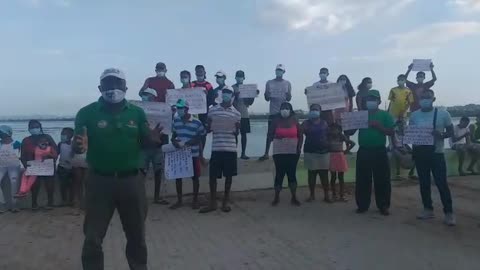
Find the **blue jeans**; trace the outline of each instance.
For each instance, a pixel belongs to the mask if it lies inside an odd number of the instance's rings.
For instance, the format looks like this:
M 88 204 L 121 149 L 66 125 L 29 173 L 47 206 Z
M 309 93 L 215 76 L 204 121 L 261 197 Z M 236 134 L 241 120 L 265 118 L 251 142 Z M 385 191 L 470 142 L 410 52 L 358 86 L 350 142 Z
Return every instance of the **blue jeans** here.
M 433 206 L 431 196 L 431 175 L 432 173 L 436 185 L 440 194 L 441 199 L 444 209 L 444 213 L 452 213 L 452 200 L 450 190 L 448 186 L 447 179 L 447 172 L 445 158 L 443 153 L 435 153 L 429 157 L 423 156 L 415 158 L 415 163 L 419 179 L 420 189 L 423 204 L 425 209 L 433 210 Z

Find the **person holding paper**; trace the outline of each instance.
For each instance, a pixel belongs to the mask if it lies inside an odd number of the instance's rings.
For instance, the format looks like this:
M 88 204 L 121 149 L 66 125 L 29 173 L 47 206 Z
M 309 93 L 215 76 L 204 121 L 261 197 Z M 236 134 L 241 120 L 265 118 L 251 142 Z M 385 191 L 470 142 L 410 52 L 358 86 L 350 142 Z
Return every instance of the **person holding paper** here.
M 433 127 L 432 135 L 434 138 L 434 146 L 426 145 L 427 146 L 413 145 L 413 155 L 419 179 L 420 189 L 424 209 L 416 218 L 424 220 L 434 218 L 434 214 L 431 193 L 431 172 L 441 197 L 445 216 L 444 223 L 450 226 L 456 225 L 456 219 L 453 213 L 452 199 L 447 180 L 447 168 L 444 153 L 444 140 L 453 136 L 454 130 L 450 114 L 444 109 L 434 108 L 433 104 L 436 98 L 433 90 L 427 89 L 421 94 L 419 102 L 421 109 L 412 113 L 410 117 L 410 126 Z
M 127 88 L 125 75 L 120 69 L 110 68 L 101 73 L 99 89 L 101 96 L 98 101 L 84 107 L 78 112 L 75 121 L 75 130 L 74 151 L 79 154 L 87 152 L 87 160 L 89 167 L 89 174 L 86 187 L 86 212 L 84 224 L 84 233 L 85 237 L 82 253 L 82 259 L 83 269 L 104 269 L 104 255 L 102 249 L 102 243 L 108 229 L 113 213 L 117 210 L 122 223 L 127 241 L 126 250 L 126 257 L 131 270 L 142 270 L 147 269 L 147 248 L 145 240 L 145 220 L 147 212 L 147 204 L 144 180 L 145 176 L 141 171 L 143 160 L 141 154 L 143 146 L 161 143 L 162 137 L 162 128 L 158 126 L 150 130 L 145 112 L 140 108 L 128 102 L 125 98 Z
M 199 180 L 201 173 L 200 158 L 199 160 L 201 144 L 201 139 L 206 133 L 202 123 L 196 119 L 188 112 L 189 108 L 189 104 L 185 100 L 181 99 L 176 104 L 178 115 L 177 119 L 174 119 L 172 131 L 172 144 L 177 148 L 182 148 L 186 146 L 191 148 L 194 172 L 194 176 L 192 177 L 193 185 L 193 196 L 192 209 L 199 209 L 198 195 L 199 191 Z M 177 209 L 183 206 L 183 193 L 182 195 L 183 184 L 182 179 L 176 179 L 177 202 L 169 208 L 173 210 Z
M 352 112 L 353 110 L 353 99 L 356 95 L 356 94 L 350 80 L 347 75 L 340 75 L 336 82 L 343 86 L 343 88 L 345 92 L 346 104 L 346 111 L 348 112 Z M 337 109 L 336 111 L 335 109 L 335 118 L 336 120 L 340 119 L 341 115 L 341 113 L 345 111 L 345 110 L 341 109 Z
M 0 128 L 0 151 L 6 154 L 6 157 L 13 158 L 13 160 L 6 160 L 4 166 L 0 166 L 0 214 L 5 212 L 7 209 L 13 213 L 17 213 L 19 211 L 17 204 L 16 199 L 14 195 L 18 190 L 18 183 L 21 171 L 20 162 L 18 158 L 19 153 L 21 145 L 19 141 L 14 141 L 12 138 L 13 132 L 11 126 L 2 125 Z M 2 182 L 7 180 L 7 176 L 10 183 L 10 189 L 2 190 Z
M 199 120 L 203 123 L 204 127 L 206 127 L 208 123 L 208 115 L 209 107 L 214 104 L 215 98 L 214 96 L 213 100 L 208 100 L 209 94 L 213 89 L 213 88 L 212 84 L 207 81 L 206 80 L 206 74 L 205 67 L 202 65 L 197 65 L 195 68 L 195 72 L 197 80 L 192 82 L 191 85 L 193 87 L 197 87 L 204 88 L 207 93 L 207 107 L 206 109 L 207 113 L 198 115 Z M 205 146 L 206 144 L 206 134 L 202 139 L 202 145 Z M 199 150 L 201 151 L 203 157 L 203 149 Z M 212 94 L 210 94 L 211 98 Z
M 161 62 L 157 63 L 155 68 L 156 76 L 154 77 L 150 77 L 146 79 L 144 84 L 139 92 L 139 96 L 142 97 L 146 89 L 154 89 L 157 93 L 155 100 L 157 102 L 166 102 L 166 98 L 167 90 L 171 89 L 175 89 L 173 82 L 169 80 L 166 76 L 167 68 L 165 64 Z
M 410 105 L 414 102 L 414 98 L 412 93 L 410 89 L 406 87 L 406 76 L 402 74 L 397 77 L 397 82 L 398 86 L 390 90 L 389 98 L 388 98 L 390 102 L 388 110 L 396 122 L 398 119 L 403 119 L 407 116 L 407 112 L 410 107 Z
M 329 188 L 328 181 L 328 172 L 330 160 L 330 156 L 328 152 L 328 139 L 327 137 L 329 128 L 327 122 L 321 118 L 321 106 L 317 104 L 312 104 L 310 107 L 310 111 L 308 117 L 309 119 L 303 122 L 301 126 L 301 130 L 305 136 L 304 153 L 304 164 L 308 171 L 308 182 L 310 193 L 310 195 L 306 202 L 313 202 L 315 199 L 315 191 L 317 174 L 320 178 L 324 193 L 324 202 L 331 202 L 330 197 L 328 192 Z
M 408 80 L 408 77 L 413 68 L 413 64 L 409 65 L 408 69 L 405 75 L 406 81 L 406 85 L 413 93 L 414 102 L 412 103 L 410 108 L 411 112 L 413 112 L 421 108 L 419 102 L 421 98 L 420 98 L 424 90 L 431 89 L 434 85 L 437 80 L 436 75 L 434 71 L 434 66 L 431 62 L 430 68 L 432 75 L 432 80 L 425 82 L 426 74 L 422 71 L 418 72 L 416 76 L 417 83 L 414 83 Z
M 58 151 L 57 145 L 51 136 L 44 133 L 41 123 L 37 120 L 30 120 L 28 124 L 28 128 L 31 135 L 23 139 L 21 146 L 21 152 L 20 159 L 24 167 L 27 168 L 28 161 L 37 160 L 43 160 L 51 158 L 56 159 Z M 47 192 L 47 205 L 46 209 L 50 210 L 53 209 L 54 201 L 54 187 L 55 181 L 53 176 L 38 176 L 35 181 L 28 181 L 29 185 L 22 193 L 23 178 L 22 178 L 20 190 L 18 195 L 25 196 L 31 189 L 32 193 L 32 210 L 38 210 L 39 208 L 37 202 L 40 186 L 43 183 Z
M 283 181 L 286 175 L 288 179 L 288 184 L 291 194 L 291 204 L 295 206 L 300 206 L 300 203 L 297 199 L 296 193 L 297 185 L 296 171 L 303 141 L 303 133 L 292 106 L 289 102 L 283 102 L 280 107 L 280 116 L 274 120 L 268 131 L 268 141 L 273 143 L 273 158 L 275 166 L 275 180 L 274 184 L 275 194 L 272 206 L 277 206 L 280 200 L 279 194 L 283 188 Z
M 219 118 L 227 118 L 234 123 L 234 131 L 225 131 L 225 132 L 213 130 L 212 143 L 212 150 L 209 167 L 209 177 L 210 199 L 208 205 L 200 210 L 200 213 L 208 213 L 217 210 L 217 180 L 225 176 L 225 188 L 223 201 L 221 211 L 230 213 L 229 198 L 233 177 L 237 175 L 237 146 L 235 138 L 238 134 L 240 125 L 241 115 L 232 105 L 234 91 L 226 87 L 222 91 L 222 103 L 211 108 L 208 115 L 208 119 L 207 131 L 210 132 L 216 121 L 225 121 Z
M 319 75 L 320 80 L 316 82 L 311 86 L 317 88 L 318 88 L 323 85 L 331 83 L 328 80 L 329 72 L 328 68 L 324 67 L 323 66 L 320 70 Z M 327 110 L 322 112 L 321 116 L 328 124 L 332 124 L 334 122 L 334 118 L 333 111 L 331 110 Z M 307 89 L 305 89 L 305 94 L 307 94 Z
M 359 111 L 364 110 L 368 110 L 366 106 L 369 90 L 372 89 L 373 83 L 372 79 L 368 77 L 367 77 L 363 79 L 359 86 L 358 84 L 357 90 L 358 89 L 356 100 L 357 108 Z
M 365 129 L 360 129 L 358 137 L 359 149 L 357 153 L 356 168 L 356 182 L 355 189 L 357 209 L 357 213 L 361 214 L 367 212 L 371 204 L 372 178 L 374 184 L 376 205 L 382 215 L 389 216 L 389 212 L 391 195 L 390 166 L 386 146 L 387 136 L 392 136 L 394 132 L 393 130 L 394 124 L 393 120 L 389 113 L 378 108 L 381 103 L 381 97 L 378 90 L 369 90 L 366 99 L 365 105 L 369 114 L 369 128 Z
M 255 98 L 240 98 L 239 86 L 242 85 L 245 79 L 245 75 L 244 71 L 240 70 L 236 72 L 235 80 L 236 78 L 236 84 L 232 85 L 232 87 L 234 90 L 235 98 L 233 103 L 235 108 L 240 112 L 241 116 L 240 128 L 241 140 L 241 159 L 247 160 L 250 158 L 246 154 L 247 138 L 247 134 L 250 133 L 250 120 L 249 116 L 248 107 L 254 103 Z
M 269 129 L 274 119 L 279 115 L 280 111 L 280 107 L 282 103 L 290 101 L 292 97 L 291 92 L 292 87 L 290 81 L 283 79 L 286 70 L 283 64 L 278 64 L 275 70 L 276 79 L 270 80 L 266 83 L 266 87 L 264 95 L 266 101 L 270 102 L 269 113 L 268 125 Z M 263 161 L 269 159 L 270 142 L 267 137 L 266 143 L 265 154 L 258 160 Z
M 187 89 L 192 88 L 191 77 L 190 71 L 184 70 L 180 72 L 180 80 L 182 85 L 182 89 Z

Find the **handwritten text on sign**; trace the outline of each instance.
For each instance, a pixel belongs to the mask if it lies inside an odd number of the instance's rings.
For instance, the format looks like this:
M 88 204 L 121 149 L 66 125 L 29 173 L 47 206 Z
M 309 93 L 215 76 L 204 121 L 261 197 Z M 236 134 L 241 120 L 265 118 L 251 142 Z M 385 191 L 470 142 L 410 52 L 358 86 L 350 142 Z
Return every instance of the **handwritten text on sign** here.
M 170 152 L 165 152 L 165 175 L 167 179 L 172 180 L 183 178 L 186 178 L 194 176 L 192 156 L 190 148 L 183 148 L 178 150 Z
M 19 166 L 20 164 L 19 158 L 18 157 L 16 153 L 8 150 L 3 149 L 1 150 L 0 151 L 0 167 L 4 167 Z M 1 182 L 1 178 L 0 180 Z
M 53 176 L 54 174 L 54 168 L 55 164 L 53 159 L 48 159 L 44 161 L 43 162 L 38 160 L 29 161 L 27 162 L 27 166 L 26 175 L 31 176 Z
M 368 111 L 358 111 L 356 112 L 346 112 L 341 114 L 341 122 L 343 130 L 349 130 L 364 129 L 368 128 L 369 123 L 368 122 Z
M 239 85 L 239 98 L 253 98 L 257 97 L 258 93 L 257 94 L 258 88 L 257 84 L 241 84 L 243 85 Z
M 166 103 L 153 102 L 135 101 L 131 101 L 129 102 L 141 108 L 146 112 L 147 119 L 151 128 L 155 128 L 159 123 L 159 126 L 163 128 L 162 132 L 165 134 L 171 134 L 172 118 L 172 113 L 170 105 Z
M 179 99 L 185 99 L 189 104 L 189 114 L 203 114 L 207 112 L 207 106 L 205 90 L 204 88 L 191 88 L 189 89 L 173 89 L 167 90 L 166 103 L 170 105 L 175 105 Z
M 433 128 L 434 127 L 430 127 L 416 126 L 413 125 L 411 126 L 406 127 L 405 132 L 403 139 L 403 144 L 422 145 L 434 145 L 434 138 L 432 134 Z
M 346 105 L 345 100 L 345 93 L 342 86 L 336 83 L 330 83 L 328 84 L 324 84 L 316 86 L 312 86 L 307 88 L 307 99 L 309 106 L 312 104 L 318 104 L 322 107 L 322 111 L 331 110 L 341 108 L 345 108 Z
M 414 58 L 413 63 L 412 71 L 430 71 L 431 67 L 432 61 L 431 59 L 415 59 Z

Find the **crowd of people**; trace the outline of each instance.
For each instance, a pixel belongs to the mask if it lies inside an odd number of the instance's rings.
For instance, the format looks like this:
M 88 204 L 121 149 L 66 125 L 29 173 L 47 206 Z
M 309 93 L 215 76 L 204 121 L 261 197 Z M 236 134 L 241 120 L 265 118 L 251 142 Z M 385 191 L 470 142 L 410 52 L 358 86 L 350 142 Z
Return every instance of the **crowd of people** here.
M 206 95 L 207 106 L 205 114 L 194 115 L 189 112 L 190 106 L 188 100 L 180 99 L 172 107 L 172 136 L 162 133 L 163 127 L 149 125 L 144 111 L 125 100 L 127 85 L 125 74 L 117 69 L 107 69 L 101 75 L 99 89 L 101 96 L 99 100 L 81 109 L 76 116 L 75 128 L 63 128 L 59 144 L 43 131 L 40 121 L 30 120 L 28 128 L 31 135 L 19 142 L 14 140 L 11 126 L 0 126 L 1 150 L 19 154 L 19 164 L 0 168 L 0 179 L 9 179 L 10 187 L 0 191 L 1 213 L 7 210 L 18 212 L 17 201 L 31 193 L 33 210 L 40 209 L 37 200 L 40 186 L 44 184 L 47 195 L 46 209 L 54 208 L 54 178 L 60 182 L 61 206 L 80 206 L 85 209 L 84 242 L 82 261 L 85 269 L 100 269 L 103 264 L 102 242 L 114 211 L 118 211 L 127 239 L 127 258 L 131 269 L 146 269 L 145 219 L 147 208 L 144 179 L 151 166 L 155 180 L 154 203 L 164 205 L 170 204 L 161 194 L 164 187 L 162 146 L 170 143 L 177 148 L 190 147 L 194 171 L 192 208 L 207 213 L 217 210 L 217 179 L 225 178 L 224 195 L 220 209 L 224 212 L 231 212 L 229 201 L 233 177 L 237 175 L 237 144 L 241 144 L 241 159 L 247 159 L 247 135 L 250 131 L 249 107 L 254 103 L 255 98 L 240 98 L 240 87 L 246 79 L 245 71 L 240 70 L 235 73 L 235 84 L 230 87 L 226 84 L 227 76 L 222 70 L 215 74 L 217 88 L 207 81 L 205 66 L 196 65 L 194 82 L 189 71 L 181 71 L 180 76 L 181 88 L 202 88 Z M 386 216 L 390 214 L 391 182 L 389 152 L 396 162 L 398 176 L 401 167 L 410 169 L 409 176 L 415 178 L 415 166 L 419 181 L 423 210 L 417 218 L 429 219 L 434 217 L 431 195 L 431 173 L 439 190 L 445 214 L 445 224 L 452 226 L 456 224 L 448 182 L 443 141 L 449 137 L 451 146 L 459 155 L 459 173 L 464 176 L 463 165 L 466 153 L 473 157 L 467 171 L 475 173 L 475 165 L 480 152 L 480 118 L 469 128 L 469 118 L 463 117 L 455 127 L 448 112 L 434 106 L 435 94 L 432 88 L 437 78 L 431 64 L 432 81 L 425 82 L 426 74 L 418 71 L 415 84 L 407 79 L 413 66 L 397 77 L 397 86 L 390 91 L 388 111 L 379 109 L 382 99 L 371 78 L 364 78 L 355 91 L 348 77 L 342 74 L 335 82 L 343 87 L 345 95 L 345 106 L 334 110 L 322 110 L 321 104 L 311 104 L 307 120 L 300 122 L 290 101 L 292 97 L 292 85 L 284 76 L 287 70 L 280 64 L 275 67 L 275 77 L 266 83 L 264 98 L 269 104 L 269 115 L 265 152 L 260 161 L 268 160 L 271 146 L 275 168 L 273 207 L 278 205 L 285 175 L 288 180 L 292 206 L 302 205 L 297 196 L 297 165 L 303 148 L 304 165 L 308 171 L 309 202 L 314 201 L 318 174 L 323 190 L 325 202 L 346 201 L 344 182 L 344 174 L 349 170 L 346 156 L 357 145 L 349 138 L 358 131 L 355 196 L 358 214 L 369 211 L 373 182 L 378 213 Z M 148 78 L 138 93 L 143 101 L 166 102 L 167 89 L 175 89 L 175 84 L 166 77 L 167 69 L 165 63 L 158 63 L 155 68 L 156 76 Z M 406 124 L 433 127 L 434 146 L 407 145 L 402 142 Z M 357 130 L 342 130 L 341 113 L 354 111 L 354 102 L 359 111 L 368 111 L 369 128 Z M 54 176 L 28 176 L 22 173 L 29 161 L 54 159 L 58 165 Z M 198 198 L 201 169 L 209 164 L 209 201 L 202 209 Z M 236 132 L 211 132 L 219 116 L 235 122 Z M 176 179 L 177 200 L 169 209 L 177 209 L 183 206 L 183 179 Z M 207 133 L 213 133 L 211 158 L 208 163 L 203 157 Z M 328 84 L 329 70 L 323 67 L 319 73 L 319 81 L 313 84 L 313 89 Z M 272 95 L 273 91 L 285 93 L 284 96 Z

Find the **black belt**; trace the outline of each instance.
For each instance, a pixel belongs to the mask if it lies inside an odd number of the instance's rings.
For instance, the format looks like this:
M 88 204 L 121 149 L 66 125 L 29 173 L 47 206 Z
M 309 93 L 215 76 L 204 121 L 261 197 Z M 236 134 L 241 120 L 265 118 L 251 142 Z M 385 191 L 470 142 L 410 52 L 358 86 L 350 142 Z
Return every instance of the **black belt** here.
M 109 172 L 103 172 L 93 169 L 95 170 L 93 170 L 95 174 L 106 177 L 110 177 L 125 178 L 138 175 L 139 170 L 137 169 L 129 171 L 125 171 Z

